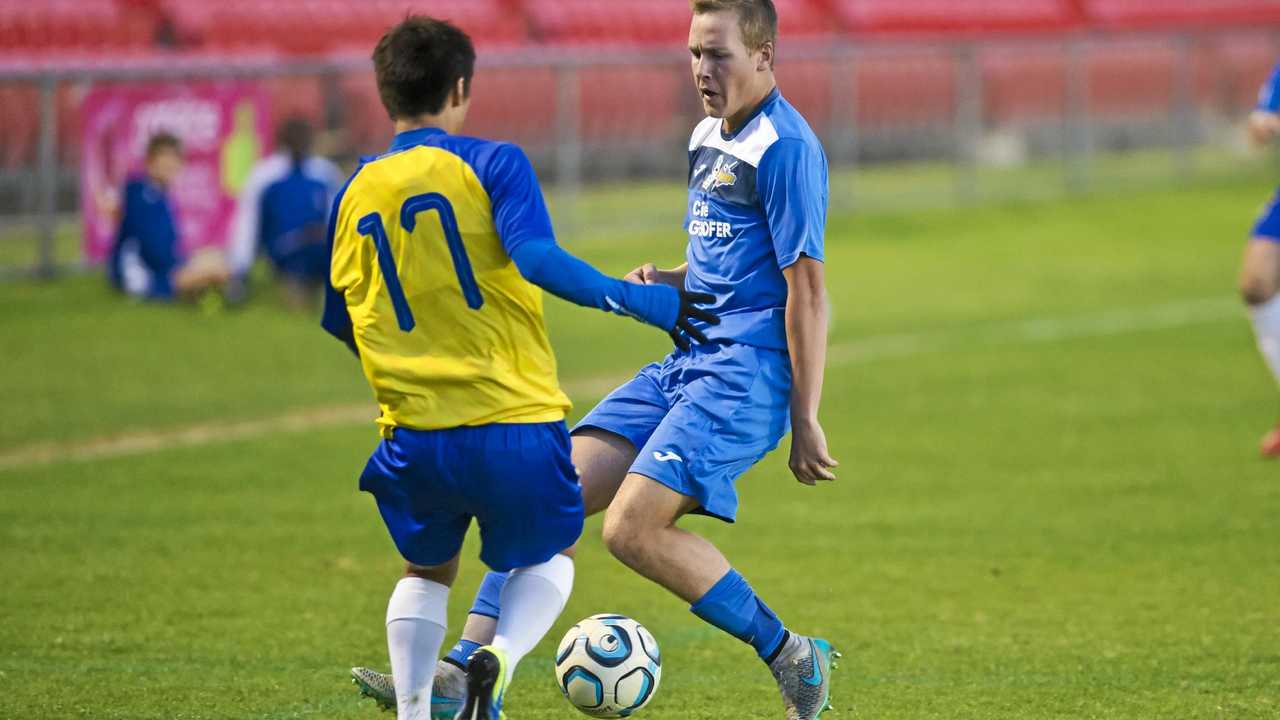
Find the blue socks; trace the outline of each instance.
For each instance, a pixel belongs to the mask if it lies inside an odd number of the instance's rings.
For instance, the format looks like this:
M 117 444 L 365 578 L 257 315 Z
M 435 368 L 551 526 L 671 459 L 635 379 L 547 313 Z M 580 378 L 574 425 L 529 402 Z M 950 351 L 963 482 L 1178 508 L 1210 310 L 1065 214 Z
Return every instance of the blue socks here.
M 690 608 L 694 614 L 716 627 L 753 646 L 760 658 L 766 662 L 771 661 L 783 645 L 788 635 L 782 623 L 773 611 L 760 600 L 745 579 L 736 571 L 732 569 Z
M 469 614 L 481 615 L 497 619 L 500 614 L 500 596 L 507 579 L 507 573 L 488 572 L 484 578 L 478 591 L 473 605 Z M 483 644 L 460 638 L 456 645 L 450 650 L 445 659 L 458 666 L 464 668 L 469 657 Z

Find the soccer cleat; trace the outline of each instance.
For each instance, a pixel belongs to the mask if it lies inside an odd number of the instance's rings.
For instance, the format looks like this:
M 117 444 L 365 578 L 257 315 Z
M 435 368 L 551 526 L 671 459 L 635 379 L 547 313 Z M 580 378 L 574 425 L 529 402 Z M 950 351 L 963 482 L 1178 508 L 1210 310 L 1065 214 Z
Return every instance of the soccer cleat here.
M 371 698 L 383 710 L 396 710 L 396 697 L 391 675 L 381 673 L 365 667 L 352 667 L 351 671 L 352 683 L 356 685 L 360 692 L 361 696 Z
M 461 710 L 457 714 L 455 720 L 503 720 L 502 705 L 506 687 L 507 675 L 507 662 L 505 652 L 492 646 L 484 646 L 475 651 L 468 660 L 466 674 L 466 697 Z
M 1260 445 L 1260 451 L 1263 458 L 1280 458 L 1280 427 L 1277 427 L 1262 438 Z
M 431 711 L 431 720 L 454 720 L 465 696 L 466 686 L 466 677 L 464 671 L 453 663 L 442 660 L 438 662 L 432 688 Z M 359 688 L 362 696 L 372 698 L 382 710 L 397 710 L 393 676 L 367 668 L 357 667 L 351 670 L 352 680 Z
M 432 699 L 432 720 L 453 720 L 466 697 L 466 674 L 463 668 L 451 661 L 443 659 L 438 662 L 433 682 Z
M 840 656 L 826 640 L 806 637 L 792 634 L 786 647 L 770 665 L 770 669 L 778 683 L 782 696 L 787 720 L 817 720 L 825 711 L 833 709 L 830 704 L 830 674 L 835 662 Z

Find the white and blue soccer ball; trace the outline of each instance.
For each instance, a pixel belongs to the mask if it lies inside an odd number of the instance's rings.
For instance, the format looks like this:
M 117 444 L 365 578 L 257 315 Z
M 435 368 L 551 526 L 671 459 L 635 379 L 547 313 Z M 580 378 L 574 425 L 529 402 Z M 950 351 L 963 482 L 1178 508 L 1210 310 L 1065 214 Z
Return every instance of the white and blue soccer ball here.
M 643 707 L 653 698 L 661 678 L 661 656 L 656 640 L 641 624 L 625 616 L 613 614 L 600 614 L 583 620 L 571 628 L 560 643 L 556 657 L 556 681 L 570 703 L 586 715 L 599 718 L 618 718 L 630 716 Z

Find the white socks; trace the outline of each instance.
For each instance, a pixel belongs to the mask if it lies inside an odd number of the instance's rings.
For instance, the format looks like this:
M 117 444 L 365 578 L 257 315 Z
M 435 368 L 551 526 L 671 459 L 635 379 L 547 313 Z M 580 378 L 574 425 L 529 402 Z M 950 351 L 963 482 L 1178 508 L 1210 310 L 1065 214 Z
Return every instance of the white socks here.
M 1276 295 L 1263 305 L 1249 306 L 1249 311 L 1255 330 L 1258 347 L 1274 377 L 1280 384 L 1280 295 Z
M 519 661 L 532 650 L 551 628 L 563 609 L 571 592 L 574 578 L 574 563 L 568 556 L 558 555 L 539 565 L 514 570 L 508 578 L 500 596 L 501 612 L 493 645 L 508 655 L 507 678 L 509 682 Z
M 396 586 L 389 601 L 386 618 L 388 645 L 392 671 L 395 681 L 399 720 L 430 720 L 430 702 L 433 677 L 447 625 L 447 604 L 449 587 L 417 577 L 404 577 Z

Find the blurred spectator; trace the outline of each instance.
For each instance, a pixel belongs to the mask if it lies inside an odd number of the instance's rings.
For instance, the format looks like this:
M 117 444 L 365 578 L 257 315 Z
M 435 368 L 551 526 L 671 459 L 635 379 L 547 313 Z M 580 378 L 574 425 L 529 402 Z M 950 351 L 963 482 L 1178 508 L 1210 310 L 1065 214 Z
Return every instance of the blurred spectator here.
M 163 132 L 151 137 L 147 146 L 144 173 L 129 180 L 125 188 L 119 227 L 110 255 L 108 268 L 109 278 L 114 286 L 133 297 L 164 301 L 195 295 L 225 283 L 228 276 L 220 255 L 213 253 L 202 253 L 188 260 L 181 253 L 175 213 L 168 191 L 183 168 L 182 147 L 177 137 Z
M 314 306 L 329 270 L 329 258 L 326 240 L 327 224 L 332 201 L 345 179 L 335 163 L 312 154 L 313 134 L 311 125 L 305 119 L 295 118 L 287 121 L 277 131 L 277 152 L 258 163 L 254 168 L 240 196 L 228 246 L 232 273 L 239 283 L 244 283 L 258 253 L 263 251 L 270 260 L 285 292 L 286 303 L 298 309 Z

